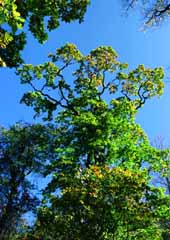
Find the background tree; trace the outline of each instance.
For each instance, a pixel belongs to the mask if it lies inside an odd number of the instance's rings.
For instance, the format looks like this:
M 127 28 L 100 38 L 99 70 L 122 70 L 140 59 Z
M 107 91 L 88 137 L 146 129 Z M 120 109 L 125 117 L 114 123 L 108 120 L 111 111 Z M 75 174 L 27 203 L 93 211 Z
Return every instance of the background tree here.
M 145 27 L 151 26 L 155 26 L 159 25 L 162 21 L 167 20 L 170 15 L 170 1 L 168 0 L 153 0 L 155 1 L 149 0 L 123 0 L 124 3 L 127 9 L 127 10 L 132 9 L 136 7 L 138 7 L 143 11 L 140 11 L 144 14 L 145 22 Z
M 128 65 L 117 60 L 117 53 L 110 47 L 100 47 L 90 52 L 87 56 L 83 56 L 73 44 L 68 44 L 56 50 L 56 54 L 50 54 L 51 61 L 37 66 L 25 65 L 17 71 L 23 84 L 29 84 L 32 90 L 23 96 L 22 101 L 27 105 L 33 107 L 37 115 L 46 114 L 44 120 L 52 120 L 56 113 L 58 117 L 54 117 L 56 124 L 56 138 L 54 143 L 57 156 L 46 168 L 45 175 L 52 174 L 52 179 L 45 191 L 44 205 L 40 208 L 32 237 L 41 239 L 42 234 L 45 239 L 95 239 L 144 239 L 161 239 L 162 230 L 159 224 L 160 219 L 169 219 L 169 197 L 160 189 L 151 185 L 150 172 L 161 173 L 164 168 L 164 174 L 168 175 L 169 162 L 168 158 L 169 150 L 161 151 L 151 146 L 143 130 L 135 121 L 137 110 L 144 105 L 149 98 L 161 95 L 164 85 L 162 81 L 164 74 L 162 68 L 149 69 L 140 64 L 135 70 L 127 71 Z
M 26 36 L 27 28 L 41 44 L 48 39 L 48 31 L 58 28 L 61 22 L 65 22 L 68 23 L 74 20 L 82 21 L 88 5 L 91 2 L 88 0 L 79 0 L 81 1 L 73 0 L 53 0 L 49 1 L 39 0 L 23 0 L 25 1 L 17 0 L 1 0 L 0 3 L 0 43 L 0 66 L 6 66 L 13 67 L 17 66 L 23 62 L 20 52 L 24 47 L 26 43 Z
M 166 189 L 166 193 L 169 194 L 170 194 L 170 181 L 169 177 L 164 177 L 162 176 L 158 177 L 160 176 L 155 176 L 155 182 L 156 182 L 161 185 Z M 165 141 L 163 137 L 159 136 L 157 136 L 152 143 L 153 146 L 160 150 L 167 149 L 169 148 L 165 145 Z M 154 182 L 154 179 L 153 180 Z
M 43 126 L 39 125 L 17 124 L 8 129 L 2 128 L 0 130 L 0 239 L 9 239 L 11 234 L 13 235 L 22 223 L 22 219 L 23 215 L 29 211 L 33 211 L 38 206 L 39 202 L 38 196 L 36 194 L 35 187 L 32 182 L 31 178 L 31 174 L 35 173 L 39 173 L 44 167 L 44 165 L 52 153 L 49 148 L 49 144 L 51 139 L 50 134 L 50 128 Z
M 170 177 L 165 175 L 166 176 L 157 174 L 155 177 L 154 175 L 152 180 L 153 184 L 156 184 L 162 186 L 165 190 L 166 194 L 170 195 Z M 164 240 L 168 240 L 170 237 L 170 221 L 162 220 L 161 223 L 162 228 L 164 229 L 163 238 Z M 152 145 L 161 150 L 167 148 L 164 141 L 163 137 L 159 136 L 153 141 Z

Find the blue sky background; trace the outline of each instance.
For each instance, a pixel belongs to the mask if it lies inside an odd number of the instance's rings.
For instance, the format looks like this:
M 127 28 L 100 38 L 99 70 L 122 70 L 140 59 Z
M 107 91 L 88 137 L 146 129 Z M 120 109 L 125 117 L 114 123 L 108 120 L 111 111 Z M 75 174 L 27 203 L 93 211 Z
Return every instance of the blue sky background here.
M 26 63 L 31 63 L 35 64 L 47 61 L 47 56 L 49 52 L 54 52 L 56 48 L 61 46 L 68 42 L 76 44 L 82 53 L 86 54 L 91 50 L 101 45 L 110 45 L 116 50 L 119 55 L 119 60 L 127 62 L 131 69 L 135 67 L 139 64 L 144 64 L 148 67 L 153 67 L 162 66 L 165 68 L 167 75 L 165 79 L 166 85 L 163 96 L 159 99 L 156 98 L 147 102 L 143 108 L 139 110 L 137 117 L 137 122 L 139 122 L 151 140 L 160 135 L 165 138 L 166 144 L 170 146 L 170 79 L 168 79 L 168 74 L 170 77 L 170 20 L 164 23 L 160 28 L 154 29 L 149 29 L 146 33 L 140 30 L 142 23 L 142 17 L 137 10 L 130 12 L 128 17 L 123 16 L 123 9 L 120 3 L 120 0 L 91 0 L 91 4 L 85 16 L 84 23 L 80 24 L 76 22 L 69 24 L 61 24 L 60 28 L 54 31 L 49 34 L 49 40 L 43 45 L 38 44 L 36 40 L 30 34 L 28 38 L 28 43 L 23 53 L 24 58 Z M 33 110 L 18 103 L 25 90 L 25 86 L 21 85 L 13 70 L 10 70 L 6 68 L 1 69 L 0 106 L 1 117 L 0 118 L 0 125 L 7 126 L 13 124 L 17 121 L 22 120 L 29 122 L 41 121 L 38 119 L 33 121 Z

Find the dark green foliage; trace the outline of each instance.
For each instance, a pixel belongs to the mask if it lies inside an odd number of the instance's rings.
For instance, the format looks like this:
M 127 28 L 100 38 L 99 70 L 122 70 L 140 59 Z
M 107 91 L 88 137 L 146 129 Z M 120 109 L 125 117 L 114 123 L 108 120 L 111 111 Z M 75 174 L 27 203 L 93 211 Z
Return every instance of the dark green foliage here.
M 24 33 L 22 33 L 14 35 L 12 41 L 4 48 L 0 48 L 0 55 L 3 60 L 8 67 L 11 67 L 18 66 L 24 62 L 21 56 L 20 51 L 22 51 L 23 50 L 26 43 L 26 37 Z
M 22 215 L 27 212 L 35 210 L 39 203 L 39 200 L 35 194 L 34 188 L 35 186 L 31 183 L 30 179 L 31 174 L 40 173 L 44 168 L 47 159 L 50 159 L 52 151 L 50 155 L 49 148 L 51 139 L 50 134 L 50 128 L 45 126 L 37 125 L 20 124 L 16 124 L 9 129 L 1 128 L 0 131 L 0 239 L 8 239 L 10 234 L 16 230 L 21 220 L 22 223 Z

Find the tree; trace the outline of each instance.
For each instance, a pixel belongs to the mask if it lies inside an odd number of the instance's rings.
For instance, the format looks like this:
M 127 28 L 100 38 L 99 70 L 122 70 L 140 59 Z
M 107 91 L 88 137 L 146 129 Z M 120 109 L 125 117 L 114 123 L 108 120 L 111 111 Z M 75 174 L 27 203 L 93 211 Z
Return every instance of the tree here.
M 87 7 L 90 2 L 89 0 L 53 0 L 49 1 L 37 0 L 23 0 L 25 1 L 17 0 L 0 0 L 0 25 L 1 23 L 0 32 L 0 65 L 3 66 L 14 67 L 20 65 L 23 61 L 20 52 L 24 47 L 26 43 L 26 32 L 27 27 L 25 25 L 27 24 L 29 30 L 40 43 L 42 43 L 47 40 L 48 36 L 48 31 L 58 28 L 61 22 L 70 22 L 74 20 L 79 20 L 79 22 L 83 22 L 83 17 L 86 11 Z
M 31 174 L 39 173 L 43 169 L 46 162 L 46 159 L 50 159 L 49 144 L 51 139 L 50 134 L 50 128 L 43 126 L 39 125 L 17 124 L 8 129 L 6 129 L 1 127 L 0 132 L 0 239 L 7 239 L 16 232 L 22 221 L 23 214 L 27 213 L 29 211 L 33 211 L 39 205 L 40 201 L 36 195 L 35 187 L 31 180 Z
M 145 22 L 145 27 L 158 25 L 163 21 L 169 17 L 170 13 L 170 1 L 164 0 L 153 0 L 155 1 L 149 0 L 123 0 L 123 1 L 127 7 L 127 10 L 134 8 L 137 6 L 141 9 L 144 14 Z
M 17 70 L 23 84 L 29 84 L 32 88 L 30 92 L 25 93 L 21 101 L 27 105 L 34 108 L 36 115 L 46 114 L 44 120 L 50 121 L 55 119 L 56 125 L 56 137 L 54 142 L 56 157 L 46 168 L 44 175 L 53 176 L 44 193 L 44 205 L 39 209 L 37 220 L 32 232 L 27 235 L 28 239 L 55 239 L 146 239 L 161 239 L 162 230 L 159 223 L 161 219 L 169 219 L 169 196 L 165 195 L 162 189 L 152 186 L 150 172 L 159 173 L 164 169 L 164 174 L 168 174 L 169 163 L 168 159 L 169 150 L 159 150 L 151 146 L 143 130 L 135 121 L 137 110 L 143 106 L 148 99 L 162 94 L 164 84 L 162 80 L 164 76 L 162 68 L 149 69 L 140 64 L 135 70 L 127 71 L 128 65 L 118 61 L 116 52 L 110 47 L 100 47 L 90 52 L 87 56 L 83 56 L 73 44 L 67 44 L 56 50 L 56 54 L 49 54 L 51 61 L 35 66 L 28 64 Z

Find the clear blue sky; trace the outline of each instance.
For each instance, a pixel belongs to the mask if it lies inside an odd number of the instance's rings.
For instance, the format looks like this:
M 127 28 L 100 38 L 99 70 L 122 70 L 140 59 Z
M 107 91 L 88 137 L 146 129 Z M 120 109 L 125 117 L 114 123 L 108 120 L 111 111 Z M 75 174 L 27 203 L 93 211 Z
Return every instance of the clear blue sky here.
M 128 17 L 123 16 L 123 10 L 120 4 L 120 0 L 110 0 L 106 1 L 102 0 L 91 0 L 92 3 L 87 12 L 84 21 L 81 25 L 75 22 L 70 24 L 62 24 L 60 28 L 49 34 L 49 40 L 43 45 L 39 45 L 30 34 L 28 40 L 28 44 L 23 53 L 24 58 L 27 63 L 41 63 L 47 60 L 47 56 L 49 52 L 53 52 L 56 48 L 61 46 L 67 42 L 75 43 L 81 51 L 85 54 L 91 50 L 101 45 L 111 45 L 118 53 L 121 61 L 127 61 L 131 69 L 142 63 L 149 67 L 163 66 L 170 77 L 170 69 L 168 70 L 170 66 L 170 21 L 155 30 L 151 29 L 145 33 L 140 30 L 142 19 L 141 15 L 135 11 L 131 12 Z M 20 85 L 19 80 L 15 75 L 13 70 L 5 69 L 1 69 L 0 106 L 1 117 L 0 118 L 0 125 L 8 126 L 20 120 L 31 122 L 33 122 L 33 113 L 32 109 L 19 104 L 19 100 L 24 92 L 26 87 Z M 143 109 L 140 110 L 137 119 L 148 135 L 152 141 L 156 136 L 161 135 L 166 138 L 166 142 L 170 144 L 170 87 L 170 83 L 167 82 L 164 94 L 160 99 L 154 99 L 147 102 Z

